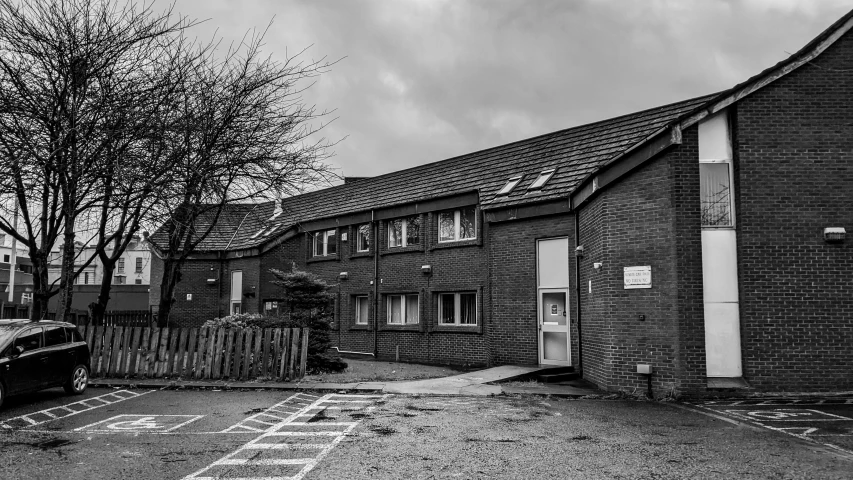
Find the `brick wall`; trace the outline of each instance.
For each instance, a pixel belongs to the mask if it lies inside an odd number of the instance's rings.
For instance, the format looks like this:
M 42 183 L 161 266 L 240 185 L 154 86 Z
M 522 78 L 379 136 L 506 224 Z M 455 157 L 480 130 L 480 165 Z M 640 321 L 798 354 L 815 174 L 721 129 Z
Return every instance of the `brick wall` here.
M 582 293 L 582 327 L 585 378 L 606 389 L 644 392 L 646 388 L 646 377 L 636 373 L 636 364 L 651 364 L 653 368 L 653 386 L 656 395 L 678 392 L 678 346 L 677 277 L 675 260 L 675 226 L 670 165 L 678 154 L 677 148 L 639 168 L 629 176 L 608 187 L 580 211 L 580 240 L 586 250 L 580 266 Z M 652 289 L 624 289 L 623 267 L 650 266 L 652 273 Z M 594 270 L 593 263 L 602 263 L 602 268 Z
M 563 236 L 568 236 L 569 249 L 568 253 L 570 284 L 568 308 L 571 325 L 570 333 L 572 360 L 573 366 L 578 364 L 575 275 L 574 254 L 574 217 L 569 214 L 489 224 L 489 263 L 492 286 L 491 292 L 492 315 L 488 324 L 492 364 L 538 364 L 537 278 L 536 241 L 540 239 Z
M 853 35 L 847 34 L 814 60 L 738 103 L 735 132 L 736 172 L 739 183 L 737 221 L 744 376 L 756 387 L 763 390 L 849 390 L 853 388 L 853 257 L 853 239 L 838 245 L 824 242 L 822 232 L 825 227 L 844 227 L 853 234 L 853 83 Z
M 337 299 L 337 320 L 333 339 L 340 350 L 373 353 L 375 337 L 379 359 L 394 359 L 398 353 L 401 360 L 438 364 L 469 365 L 487 365 L 489 361 L 484 322 L 488 318 L 486 254 L 482 245 L 483 229 L 481 221 L 478 230 L 478 240 L 439 245 L 436 239 L 436 214 L 421 215 L 421 243 L 415 247 L 404 249 L 388 249 L 386 222 L 379 222 L 379 302 L 374 302 L 374 262 L 373 249 L 378 242 L 372 241 L 370 253 L 355 252 L 356 225 L 338 228 L 338 253 L 334 257 L 317 259 L 308 257 L 310 244 L 308 235 L 300 235 L 264 254 L 260 266 L 261 298 L 276 298 L 275 287 L 268 284 L 273 276 L 267 272 L 272 267 L 290 271 L 293 264 L 318 276 L 333 285 Z M 438 326 L 436 307 L 437 293 L 460 290 L 478 292 L 481 326 L 476 329 L 449 330 Z M 388 294 L 419 294 L 419 324 L 405 327 L 389 326 L 387 322 L 387 298 Z M 368 295 L 370 299 L 370 321 L 367 326 L 355 325 L 354 299 L 355 295 Z M 421 272 L 424 265 L 430 265 L 433 271 L 429 276 Z M 347 232 L 348 241 L 340 241 L 342 232 Z M 349 278 L 340 280 L 340 272 L 347 272 Z M 373 330 L 378 322 L 379 331 Z

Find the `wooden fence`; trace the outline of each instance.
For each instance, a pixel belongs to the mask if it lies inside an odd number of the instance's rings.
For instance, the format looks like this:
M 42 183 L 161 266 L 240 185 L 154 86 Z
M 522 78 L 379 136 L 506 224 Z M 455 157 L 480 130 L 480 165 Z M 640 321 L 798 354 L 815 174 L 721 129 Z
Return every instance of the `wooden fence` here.
M 309 329 L 287 328 L 254 329 L 194 328 L 157 328 L 98 326 L 79 327 L 89 346 L 91 354 L 90 375 L 97 377 L 130 377 L 202 379 L 219 379 L 240 380 L 267 378 L 283 381 L 293 381 L 303 378 L 306 369 Z
M 97 322 L 96 325 L 101 326 L 144 327 L 152 327 L 152 316 L 150 312 L 146 310 L 135 310 L 131 311 L 109 311 L 105 312 L 102 322 Z M 80 325 L 84 325 L 92 323 L 87 311 L 80 311 L 72 310 L 74 317 L 71 322 Z

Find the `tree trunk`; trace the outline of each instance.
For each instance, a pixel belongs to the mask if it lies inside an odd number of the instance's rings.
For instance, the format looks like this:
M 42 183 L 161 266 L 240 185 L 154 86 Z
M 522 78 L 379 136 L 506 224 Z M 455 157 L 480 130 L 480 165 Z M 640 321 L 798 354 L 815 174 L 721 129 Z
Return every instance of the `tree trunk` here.
M 74 243 L 75 237 L 75 232 L 66 225 L 64 236 L 64 242 L 62 256 L 62 266 L 61 271 L 59 299 L 58 306 L 55 317 L 59 321 L 66 321 L 70 313 L 72 304 L 75 268 L 75 263 L 76 251 Z
M 181 277 L 181 263 L 170 254 L 163 260 L 164 264 L 163 275 L 161 285 L 159 306 L 157 318 L 157 327 L 164 328 L 168 326 L 171 309 L 174 302 L 174 294 L 175 288 Z
M 45 254 L 39 252 L 35 255 L 30 254 L 30 258 L 33 265 L 33 302 L 30 316 L 30 320 L 35 321 L 41 320 L 47 313 L 48 309 L 48 301 L 50 297 L 48 278 L 48 262 Z
M 103 325 L 104 317 L 110 297 L 111 285 L 113 273 L 115 269 L 115 262 L 104 261 L 102 257 L 103 274 L 100 291 L 96 302 L 91 303 L 92 324 L 97 325 Z

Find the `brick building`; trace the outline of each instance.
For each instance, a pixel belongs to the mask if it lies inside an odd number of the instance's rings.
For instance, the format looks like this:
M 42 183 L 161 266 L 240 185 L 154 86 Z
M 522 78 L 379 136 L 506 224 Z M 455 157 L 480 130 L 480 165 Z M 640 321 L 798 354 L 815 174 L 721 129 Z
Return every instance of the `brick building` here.
M 654 392 L 701 395 L 716 387 L 749 385 L 760 390 L 853 390 L 853 248 L 843 232 L 853 224 L 853 11 L 786 60 L 723 92 L 537 137 L 454 158 L 269 203 L 233 206 L 183 271 L 173 312 L 174 323 L 192 325 L 232 312 L 275 312 L 278 296 L 268 269 L 303 269 L 336 284 L 335 343 L 342 350 L 419 362 L 475 365 L 548 364 L 576 367 L 585 378 L 608 390 L 645 389 L 646 376 L 637 372 L 639 364 L 651 366 Z M 153 260 L 151 304 L 156 304 L 162 262 Z

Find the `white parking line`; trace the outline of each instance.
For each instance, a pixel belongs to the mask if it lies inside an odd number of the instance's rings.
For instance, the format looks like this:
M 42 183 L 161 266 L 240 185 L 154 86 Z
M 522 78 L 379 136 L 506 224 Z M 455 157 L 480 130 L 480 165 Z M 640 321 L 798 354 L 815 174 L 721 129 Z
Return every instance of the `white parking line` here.
M 0 422 L 0 429 L 5 429 L 24 428 L 38 425 L 52 421 L 56 419 L 65 418 L 105 406 L 110 405 L 141 396 L 152 392 L 154 390 L 149 390 L 139 393 L 133 392 L 126 390 L 121 390 L 111 393 L 68 404 L 62 406 L 54 407 L 8 419 Z M 39 415 L 43 415 L 48 418 L 44 420 L 36 420 L 32 418 Z M 97 400 L 102 403 L 99 405 L 90 405 L 86 402 Z M 78 405 L 85 407 L 85 409 L 75 410 L 68 407 Z M 111 401 L 106 398 L 116 398 Z M 72 413 L 65 413 L 63 410 L 67 411 Z
M 221 431 L 221 433 L 230 433 L 251 432 L 260 433 L 268 430 L 284 421 L 294 414 L 313 402 L 317 400 L 320 396 L 301 393 L 297 393 L 261 412 L 255 414 Z
M 375 408 L 367 404 L 389 397 L 386 395 L 372 395 L 368 396 L 328 394 L 294 412 L 277 424 L 233 452 L 205 467 L 185 477 L 184 480 L 213 480 L 221 477 L 213 471 L 218 467 L 246 467 L 244 468 L 279 466 L 283 468 L 303 466 L 292 475 L 260 476 L 241 476 L 232 476 L 234 472 L 228 471 L 228 478 L 248 480 L 301 480 L 309 472 L 361 422 L 296 422 L 298 418 L 310 415 L 315 416 L 332 407 L 337 410 L 342 406 L 352 405 L 352 410 L 362 410 L 369 411 Z M 287 439 L 294 437 L 333 437 L 329 443 L 270 443 L 270 440 L 279 437 Z M 296 458 L 256 458 L 262 452 L 274 453 L 279 452 L 285 456 L 294 450 L 307 452 L 320 450 L 315 455 Z M 310 426 L 324 429 L 318 430 L 299 431 Z M 251 458 L 238 458 L 248 453 Z M 278 404 L 272 408 L 280 409 L 282 404 Z M 294 431 L 283 431 L 292 427 Z

